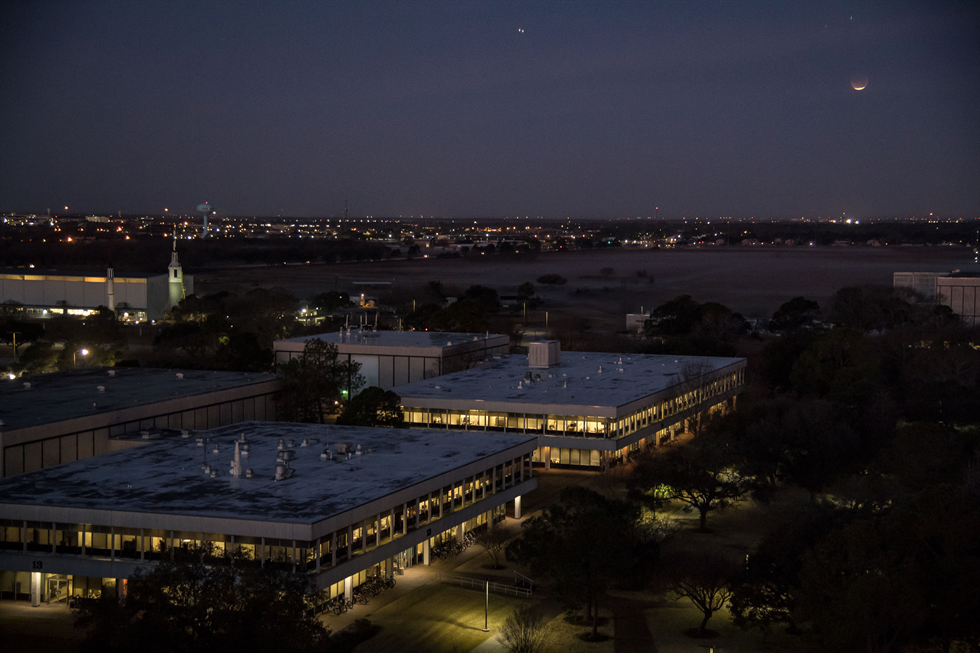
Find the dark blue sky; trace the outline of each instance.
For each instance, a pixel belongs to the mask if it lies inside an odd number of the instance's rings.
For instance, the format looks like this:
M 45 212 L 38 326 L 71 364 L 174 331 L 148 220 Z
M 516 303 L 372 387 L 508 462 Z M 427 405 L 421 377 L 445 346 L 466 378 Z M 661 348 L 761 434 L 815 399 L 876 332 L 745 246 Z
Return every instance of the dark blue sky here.
M 0 7 L 0 211 L 144 212 L 187 211 L 206 199 L 225 215 L 339 216 L 348 197 L 352 215 L 611 217 L 659 215 L 789 217 L 847 213 L 862 216 L 980 216 L 980 4 L 973 2 L 560 2 L 73 2 L 5 2 Z M 870 79 L 866 90 L 854 91 L 849 80 L 862 72 Z

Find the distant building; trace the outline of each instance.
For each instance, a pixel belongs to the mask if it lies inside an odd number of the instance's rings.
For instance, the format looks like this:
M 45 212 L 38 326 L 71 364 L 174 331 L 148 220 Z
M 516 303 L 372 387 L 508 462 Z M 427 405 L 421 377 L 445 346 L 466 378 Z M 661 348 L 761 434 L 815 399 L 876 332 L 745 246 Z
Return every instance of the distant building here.
M 336 332 L 277 341 L 273 344 L 276 366 L 301 355 L 308 339 L 318 339 L 337 346 L 340 357 L 360 364 L 360 374 L 365 378 L 365 387 L 376 386 L 387 389 L 465 369 L 480 361 L 507 353 L 509 349 L 508 335 L 414 331 L 377 331 L 366 328 L 350 328 Z
M 626 328 L 628 332 L 635 333 L 642 332 L 645 326 L 646 321 L 650 318 L 650 313 L 642 313 L 636 314 L 626 314 Z
M 941 304 L 948 306 L 957 314 L 964 323 L 971 326 L 980 326 L 980 273 L 970 273 L 954 272 L 947 276 L 937 278 L 937 295 Z
M 135 274 L 117 275 L 111 266 L 102 274 L 18 268 L 0 268 L 0 303 L 10 301 L 23 305 L 25 314 L 30 317 L 46 317 L 53 312 L 74 315 L 87 315 L 100 306 L 108 307 L 125 321 L 159 320 L 186 296 L 194 293 L 193 276 L 184 275 L 178 259 L 175 238 L 171 261 L 165 274 Z
M 281 382 L 271 374 L 137 368 L 93 368 L 28 377 L 30 380 L 0 381 L 0 477 L 8 477 L 139 445 L 138 441 L 117 438 L 143 432 L 213 428 L 248 420 L 275 420 L 275 396 Z
M 533 461 L 549 468 L 553 465 L 606 469 L 612 460 L 648 445 L 656 445 L 672 439 L 676 431 L 685 430 L 695 416 L 733 406 L 744 385 L 745 358 L 696 357 L 572 352 L 561 352 L 557 341 L 530 343 L 528 356 L 513 355 L 492 360 L 475 368 L 399 387 L 404 420 L 411 427 L 534 435 L 538 439 Z
M 947 273 L 939 272 L 893 272 L 893 288 L 907 288 L 915 291 L 924 297 L 926 301 L 947 306 L 966 324 L 972 326 L 980 325 L 980 273 L 969 273 L 956 270 Z
M 138 449 L 117 452 L 0 481 L 0 596 L 39 603 L 64 601 L 69 597 L 125 596 L 130 575 L 159 561 L 163 550 L 211 544 L 222 554 L 238 551 L 263 564 L 275 562 L 311 578 L 324 593 L 318 598 L 347 597 L 370 577 L 391 578 L 396 571 L 417 564 L 430 564 L 432 546 L 504 517 L 509 503 L 516 518 L 521 518 L 521 497 L 536 488 L 530 460 L 536 441 L 529 437 L 441 432 L 263 422 L 249 422 L 152 441 Z
M 938 277 L 948 274 L 944 272 L 895 272 L 893 275 L 893 287 L 912 290 L 921 295 L 928 301 L 935 302 L 937 295 L 937 281 Z

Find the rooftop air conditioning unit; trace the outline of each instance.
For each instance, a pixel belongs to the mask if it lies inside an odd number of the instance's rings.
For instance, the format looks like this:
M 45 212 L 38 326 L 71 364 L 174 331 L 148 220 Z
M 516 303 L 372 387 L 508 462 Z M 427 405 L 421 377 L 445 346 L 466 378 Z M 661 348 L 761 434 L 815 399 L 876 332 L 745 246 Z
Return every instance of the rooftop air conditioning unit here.
M 559 364 L 561 355 L 560 348 L 560 342 L 556 340 L 549 340 L 529 343 L 528 358 L 529 367 L 536 368 L 545 368 L 555 366 Z

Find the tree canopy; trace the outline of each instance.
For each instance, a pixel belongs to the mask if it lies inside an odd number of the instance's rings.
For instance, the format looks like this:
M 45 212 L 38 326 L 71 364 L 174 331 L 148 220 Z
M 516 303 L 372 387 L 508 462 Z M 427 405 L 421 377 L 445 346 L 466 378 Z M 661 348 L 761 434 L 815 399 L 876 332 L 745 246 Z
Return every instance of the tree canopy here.
M 281 420 L 290 421 L 324 423 L 325 416 L 340 409 L 341 404 L 346 404 L 348 397 L 363 385 L 363 377 L 359 374 L 360 364 L 353 361 L 339 360 L 336 346 L 314 337 L 307 340 L 302 355 L 279 366 L 277 373 L 281 380 L 281 385 L 277 410 Z
M 648 451 L 640 456 L 629 480 L 633 493 L 656 507 L 669 500 L 680 501 L 685 511 L 697 510 L 699 517 L 699 530 L 707 532 L 707 517 L 710 512 L 733 507 L 747 495 L 751 487 L 748 479 L 742 476 L 737 467 L 738 460 L 736 451 L 726 443 L 706 438 L 698 438 L 690 443 L 672 448 L 666 451 Z
M 168 550 L 159 563 L 140 568 L 129 578 L 125 602 L 109 596 L 95 601 L 82 601 L 76 604 L 76 627 L 87 630 L 87 636 L 80 649 L 85 653 L 128 653 L 135 651 L 170 653 L 220 653 L 251 650 L 294 652 L 325 651 L 329 633 L 312 614 L 307 596 L 312 589 L 310 576 L 278 570 L 264 569 L 239 554 L 230 559 L 218 555 L 211 545 L 187 551 L 176 549 Z
M 591 490 L 577 486 L 570 486 L 561 492 L 560 502 L 544 510 L 542 515 L 523 522 L 521 536 L 506 548 L 507 558 L 530 568 L 553 583 L 556 593 L 572 603 L 584 604 L 586 617 L 592 622 L 592 637 L 597 636 L 599 601 L 614 584 L 643 582 L 658 555 L 659 547 L 640 526 L 640 508 L 635 504 L 607 498 Z
M 340 425 L 349 425 L 383 427 L 402 427 L 404 423 L 400 406 L 400 397 L 390 389 L 386 391 L 376 386 L 371 386 L 357 393 L 348 401 L 336 422 Z

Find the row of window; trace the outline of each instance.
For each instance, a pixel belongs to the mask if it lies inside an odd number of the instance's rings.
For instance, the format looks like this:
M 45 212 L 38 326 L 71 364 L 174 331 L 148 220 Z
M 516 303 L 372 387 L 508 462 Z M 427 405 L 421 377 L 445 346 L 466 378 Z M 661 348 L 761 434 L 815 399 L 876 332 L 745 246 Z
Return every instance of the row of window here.
M 743 369 L 712 380 L 689 383 L 681 394 L 640 409 L 622 418 L 616 419 L 601 417 L 562 415 L 548 415 L 469 410 L 432 409 L 403 407 L 403 419 L 413 427 L 524 433 L 573 437 L 618 439 L 684 411 L 697 407 L 710 398 L 729 392 L 744 382 Z
M 77 555 L 114 559 L 157 560 L 170 548 L 194 548 L 209 542 L 219 555 L 231 555 L 236 551 L 249 560 L 284 564 L 294 569 L 304 568 L 311 572 L 342 563 L 448 515 L 525 480 L 531 473 L 531 453 L 419 497 L 414 500 L 310 542 L 218 534 L 115 527 L 90 524 L 0 520 L 0 550 Z

